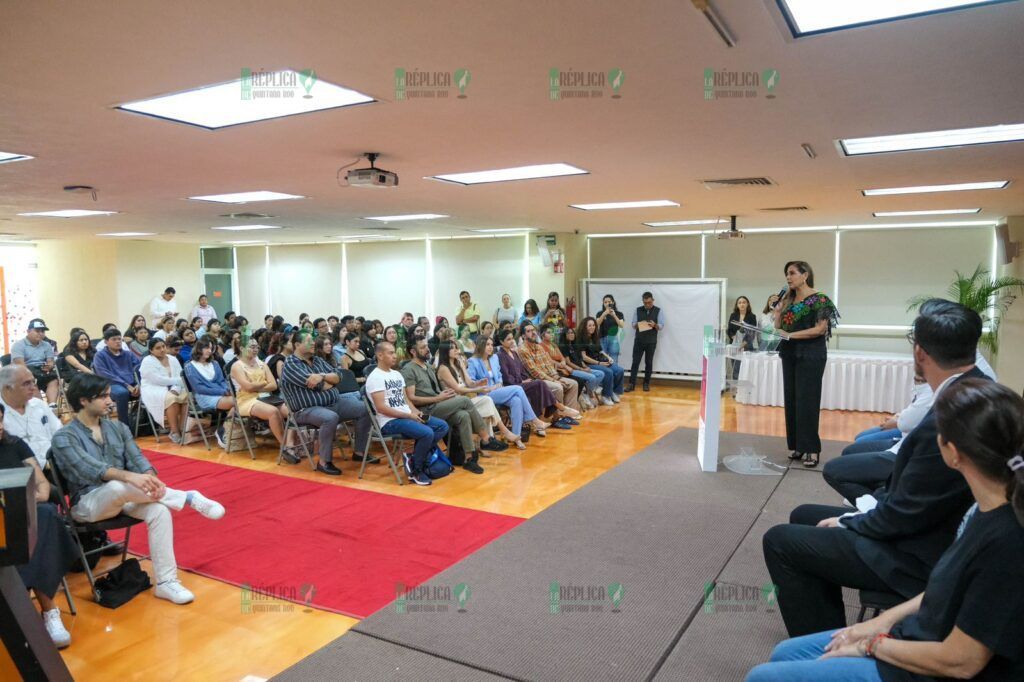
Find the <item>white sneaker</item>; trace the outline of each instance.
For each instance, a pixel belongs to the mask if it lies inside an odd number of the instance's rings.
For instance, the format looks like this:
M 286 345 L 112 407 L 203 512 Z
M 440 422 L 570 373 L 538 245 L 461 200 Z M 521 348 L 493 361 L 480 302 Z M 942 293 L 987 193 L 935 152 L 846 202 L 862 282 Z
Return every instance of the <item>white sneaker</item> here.
M 194 595 L 177 580 L 160 583 L 156 586 L 154 593 L 157 598 L 165 599 L 179 605 L 188 604 L 194 600 Z
M 68 647 L 71 642 L 71 635 L 65 628 L 62 622 L 60 610 L 56 608 L 42 613 L 45 627 L 54 644 L 58 649 Z
M 191 491 L 191 499 L 189 506 L 198 513 L 211 520 L 219 520 L 225 515 L 225 508 L 219 503 L 207 498 L 197 491 Z
M 602 397 L 601 400 L 602 405 L 609 406 L 611 406 L 615 404 L 611 399 L 606 397 Z
M 613 403 L 617 404 L 621 402 L 620 397 L 619 395 L 613 392 L 611 396 Z

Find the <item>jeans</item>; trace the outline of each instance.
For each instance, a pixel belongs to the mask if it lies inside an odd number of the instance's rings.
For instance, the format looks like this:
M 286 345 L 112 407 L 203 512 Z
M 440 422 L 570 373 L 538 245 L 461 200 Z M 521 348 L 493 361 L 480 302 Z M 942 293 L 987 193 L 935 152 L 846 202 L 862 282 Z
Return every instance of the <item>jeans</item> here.
M 503 386 L 487 394 L 491 397 L 495 404 L 509 407 L 512 425 L 511 431 L 517 436 L 521 433 L 524 421 L 534 421 L 537 417 L 522 387 L 517 385 Z
M 598 387 L 602 385 L 602 378 L 600 374 L 589 371 L 577 370 L 571 370 L 571 376 L 576 379 L 579 379 L 585 382 L 587 387 L 591 393 L 594 393 Z
M 786 640 L 776 646 L 770 658 L 770 662 L 755 667 L 746 678 L 747 682 L 881 682 L 876 662 L 872 659 L 847 657 L 819 660 L 834 631 L 830 630 Z
M 149 549 L 157 584 L 176 580 L 176 563 L 173 544 L 173 524 L 170 511 L 179 511 L 185 506 L 186 492 L 167 488 L 163 497 L 159 501 L 155 501 L 139 488 L 133 485 L 118 481 L 109 481 L 83 495 L 71 511 L 73 517 L 80 522 L 91 523 L 115 517 L 122 512 L 129 516 L 144 521 L 147 525 Z
M 877 426 L 864 430 L 855 437 L 856 442 L 867 440 L 879 439 L 880 440 L 897 439 L 901 437 L 901 432 L 898 428 L 894 429 L 887 429 L 883 430 L 881 427 Z
M 444 420 L 431 416 L 425 424 L 412 418 L 391 419 L 381 427 L 382 434 L 386 436 L 396 435 L 414 440 L 414 450 L 411 467 L 413 475 L 419 474 L 424 470 L 430 453 L 440 440 L 448 433 L 449 427 Z
M 131 397 L 127 387 L 121 384 L 112 382 L 110 386 L 111 392 L 111 398 L 114 402 L 116 406 L 119 421 L 130 427 L 135 426 L 129 423 L 129 404 Z
M 841 454 L 845 456 L 886 451 L 896 443 L 899 439 L 886 438 L 884 439 L 867 439 L 859 441 L 855 441 L 844 448 Z
M 589 368 L 593 373 L 600 373 L 603 391 L 602 396 L 610 398 L 613 393 L 621 395 L 624 391 L 623 381 L 624 373 L 624 369 L 616 364 L 610 366 L 594 365 L 590 365 Z
M 361 452 L 365 449 L 370 429 L 370 417 L 358 393 L 342 393 L 334 405 L 326 407 L 317 406 L 303 409 L 295 415 L 296 422 L 301 425 L 316 426 L 319 431 L 319 459 L 321 463 L 331 463 L 333 446 L 338 425 L 343 420 L 356 420 L 356 441 L 353 445 L 354 452 Z
M 604 336 L 600 340 L 602 351 L 610 357 L 615 365 L 618 365 L 618 359 L 620 355 L 620 343 L 618 337 Z

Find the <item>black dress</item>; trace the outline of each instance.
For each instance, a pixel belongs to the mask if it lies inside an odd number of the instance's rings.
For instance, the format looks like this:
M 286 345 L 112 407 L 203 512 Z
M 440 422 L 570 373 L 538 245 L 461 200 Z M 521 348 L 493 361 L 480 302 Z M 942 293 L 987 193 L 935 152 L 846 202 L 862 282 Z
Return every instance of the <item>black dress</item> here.
M 799 302 L 791 304 L 781 313 L 781 329 L 786 332 L 794 332 L 812 328 L 823 320 L 829 322 L 825 334 L 814 338 L 784 340 L 778 348 L 783 371 L 784 396 L 787 445 L 788 449 L 801 453 L 821 453 L 821 444 L 818 432 L 822 384 L 822 380 L 827 360 L 827 341 L 840 316 L 833 302 L 824 293 L 816 292 Z
M 55 595 L 62 579 L 77 556 L 75 545 L 66 527 L 59 517 L 55 505 L 48 503 L 37 503 L 37 541 L 29 561 L 25 564 L 15 566 L 26 588 L 35 590 L 51 598 Z M 26 443 L 19 438 L 11 436 L 2 436 L 0 440 L 0 468 L 8 469 L 26 466 L 25 462 L 34 459 L 34 455 Z

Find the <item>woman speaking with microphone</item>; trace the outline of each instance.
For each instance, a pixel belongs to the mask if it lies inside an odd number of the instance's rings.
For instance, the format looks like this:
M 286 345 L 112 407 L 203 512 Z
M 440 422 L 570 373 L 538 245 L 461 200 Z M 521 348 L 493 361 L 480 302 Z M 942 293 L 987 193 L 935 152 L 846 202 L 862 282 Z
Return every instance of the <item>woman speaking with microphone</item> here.
M 789 261 L 784 269 L 788 288 L 776 304 L 773 312 L 775 328 L 787 333 L 780 346 L 779 353 L 783 371 L 784 403 L 787 440 L 787 447 L 792 450 L 790 460 L 802 459 L 804 467 L 813 468 L 819 463 L 821 444 L 818 433 L 822 380 L 827 359 L 827 341 L 839 317 L 838 309 L 828 297 L 814 289 L 814 274 L 810 265 L 803 261 Z

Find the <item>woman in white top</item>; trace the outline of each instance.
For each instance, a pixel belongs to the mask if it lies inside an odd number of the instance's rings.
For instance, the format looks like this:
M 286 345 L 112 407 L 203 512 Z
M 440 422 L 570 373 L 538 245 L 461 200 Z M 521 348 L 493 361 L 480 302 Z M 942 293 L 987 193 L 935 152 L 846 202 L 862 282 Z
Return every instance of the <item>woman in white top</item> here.
M 493 390 L 486 380 L 475 381 L 469 378 L 464 356 L 458 352 L 452 352 L 453 346 L 449 343 L 442 343 L 438 350 L 438 377 L 444 386 L 470 398 L 474 406 L 487 425 L 492 445 L 496 443 L 492 429 L 497 428 L 506 442 L 514 444 L 521 450 L 526 449 L 518 434 L 513 434 L 503 423 L 492 398 L 486 394 Z
M 152 338 L 166 340 L 168 335 L 174 332 L 175 328 L 175 317 L 167 316 L 160 321 L 157 331 L 152 336 Z
M 518 310 L 513 307 L 511 296 L 506 292 L 501 299 L 502 306 L 497 308 L 493 317 L 492 321 L 495 327 L 500 327 L 501 323 L 507 321 L 515 324 L 519 316 Z
M 166 344 L 163 339 L 154 338 L 148 344 L 149 354 L 143 358 L 140 368 L 142 403 L 152 416 L 156 424 L 162 426 L 166 425 L 170 432 L 170 439 L 175 443 L 181 443 L 181 430 L 187 394 L 181 379 L 181 365 L 175 357 L 167 352 Z

